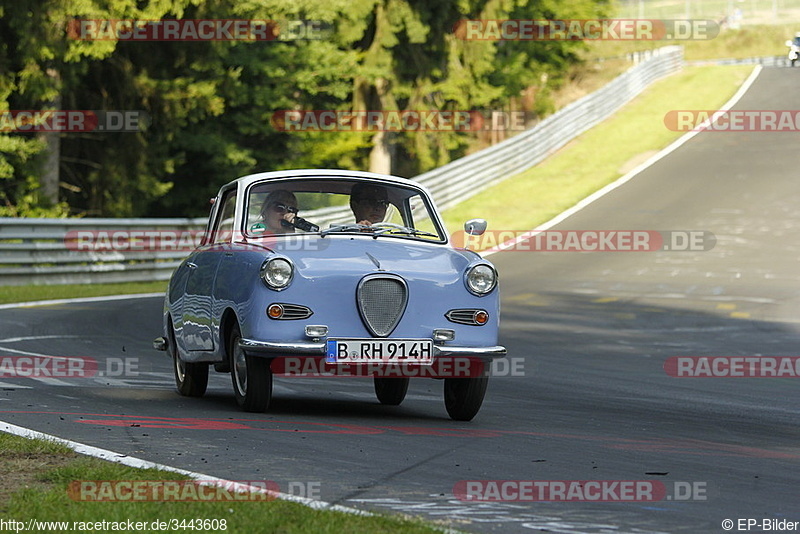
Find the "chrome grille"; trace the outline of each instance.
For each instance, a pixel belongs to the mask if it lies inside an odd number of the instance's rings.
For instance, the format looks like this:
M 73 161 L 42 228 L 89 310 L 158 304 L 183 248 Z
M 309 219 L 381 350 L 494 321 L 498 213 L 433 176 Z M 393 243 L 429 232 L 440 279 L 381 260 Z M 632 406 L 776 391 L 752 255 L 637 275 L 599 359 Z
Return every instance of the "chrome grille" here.
M 392 333 L 404 313 L 407 303 L 407 288 L 405 283 L 401 278 L 382 275 L 364 277 L 359 285 L 357 291 L 357 301 L 359 312 L 366 327 L 374 336 L 385 337 Z

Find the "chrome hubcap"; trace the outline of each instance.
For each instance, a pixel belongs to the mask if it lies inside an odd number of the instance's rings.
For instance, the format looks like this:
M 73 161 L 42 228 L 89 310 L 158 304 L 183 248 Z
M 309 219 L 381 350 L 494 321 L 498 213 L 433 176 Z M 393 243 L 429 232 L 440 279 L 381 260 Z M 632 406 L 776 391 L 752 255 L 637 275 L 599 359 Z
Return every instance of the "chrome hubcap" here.
M 245 395 L 247 391 L 247 375 L 246 358 L 244 352 L 237 345 L 234 349 L 234 361 L 233 365 L 236 378 L 236 384 L 239 391 L 238 391 L 241 396 Z
M 185 366 L 184 362 L 180 359 L 176 352 L 175 358 L 174 356 L 175 361 L 175 365 L 176 375 L 178 379 L 181 383 L 184 382 L 185 376 Z

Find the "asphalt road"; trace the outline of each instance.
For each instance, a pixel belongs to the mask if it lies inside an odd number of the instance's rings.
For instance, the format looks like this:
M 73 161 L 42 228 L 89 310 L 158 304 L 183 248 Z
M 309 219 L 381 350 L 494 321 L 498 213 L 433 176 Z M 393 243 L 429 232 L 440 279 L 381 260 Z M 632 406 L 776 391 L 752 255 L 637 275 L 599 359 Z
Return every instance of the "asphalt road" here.
M 96 358 L 104 375 L 87 378 L 0 378 L 0 420 L 157 462 L 235 480 L 273 480 L 285 491 L 314 488 L 322 500 L 368 509 L 391 510 L 446 521 L 460 530 L 479 532 L 723 532 L 722 519 L 800 519 L 800 439 L 797 381 L 790 378 L 674 378 L 664 372 L 664 361 L 673 356 L 797 356 L 800 339 L 800 278 L 798 274 L 800 183 L 797 172 L 798 133 L 702 133 L 633 179 L 557 226 L 562 230 L 680 230 L 713 232 L 717 241 L 713 250 L 591 253 L 509 251 L 492 256 L 501 274 L 503 312 L 501 340 L 523 376 L 493 376 L 482 411 L 472 423 L 453 423 L 444 410 L 440 381 L 415 380 L 402 407 L 383 407 L 376 402 L 369 379 L 277 379 L 272 409 L 263 415 L 241 413 L 236 407 L 228 375 L 213 375 L 206 398 L 182 399 L 174 390 L 169 359 L 149 346 L 159 332 L 161 300 L 156 298 L 0 310 L 0 356 L 39 354 Z M 656 502 L 462 502 L 453 497 L 453 486 L 464 480 L 660 481 L 669 496 Z M 797 109 L 800 69 L 765 69 L 737 109 Z M 679 489 L 697 488 L 688 500 Z

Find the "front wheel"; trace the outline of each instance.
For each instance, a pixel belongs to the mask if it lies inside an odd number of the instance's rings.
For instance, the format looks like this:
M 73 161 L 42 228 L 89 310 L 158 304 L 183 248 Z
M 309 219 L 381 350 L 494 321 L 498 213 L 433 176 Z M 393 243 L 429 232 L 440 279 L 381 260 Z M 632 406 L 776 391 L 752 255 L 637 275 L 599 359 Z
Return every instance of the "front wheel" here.
M 390 378 L 374 377 L 374 386 L 376 395 L 381 404 L 386 405 L 396 406 L 401 404 L 405 397 L 409 386 L 409 378 Z
M 169 328 L 168 349 L 171 353 L 173 360 L 173 367 L 176 386 L 179 393 L 184 396 L 195 397 L 202 397 L 207 388 L 209 373 L 209 365 L 205 363 L 190 363 L 182 361 L 179 356 L 173 328 L 170 321 Z
M 444 381 L 444 396 L 445 406 L 448 413 L 453 420 L 462 421 L 469 421 L 473 419 L 480 409 L 483 401 L 488 383 L 488 377 L 478 377 L 474 378 L 446 378 Z
M 265 412 L 270 404 L 272 393 L 272 374 L 270 366 L 270 361 L 264 358 L 254 357 L 247 355 L 238 344 L 241 338 L 239 327 L 235 326 L 232 330 L 228 340 L 228 353 L 231 360 L 230 365 L 233 388 L 237 403 L 244 410 L 250 412 Z

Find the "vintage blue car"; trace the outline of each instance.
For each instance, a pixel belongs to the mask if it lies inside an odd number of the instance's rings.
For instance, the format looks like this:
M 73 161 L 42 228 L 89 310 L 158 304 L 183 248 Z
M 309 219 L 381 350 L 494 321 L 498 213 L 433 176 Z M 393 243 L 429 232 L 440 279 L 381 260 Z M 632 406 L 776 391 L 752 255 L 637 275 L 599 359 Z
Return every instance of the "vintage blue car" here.
M 497 272 L 491 263 L 470 250 L 454 248 L 427 190 L 409 179 L 368 173 L 336 170 L 297 170 L 247 175 L 223 186 L 214 200 L 203 242 L 174 271 L 166 294 L 163 318 L 164 335 L 153 343 L 173 359 L 177 390 L 184 396 L 202 396 L 206 390 L 210 365 L 217 371 L 231 373 L 235 399 L 245 411 L 265 412 L 271 401 L 273 376 L 367 376 L 373 379 L 377 399 L 385 405 L 399 405 L 405 398 L 411 376 L 443 379 L 445 408 L 452 419 L 469 421 L 478 413 L 484 398 L 492 359 L 505 356 L 505 348 L 498 345 L 499 296 Z M 487 222 L 476 218 L 464 224 L 466 234 L 481 235 Z

